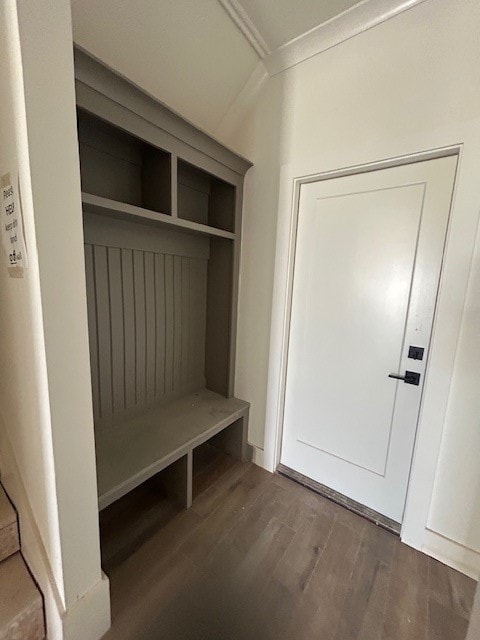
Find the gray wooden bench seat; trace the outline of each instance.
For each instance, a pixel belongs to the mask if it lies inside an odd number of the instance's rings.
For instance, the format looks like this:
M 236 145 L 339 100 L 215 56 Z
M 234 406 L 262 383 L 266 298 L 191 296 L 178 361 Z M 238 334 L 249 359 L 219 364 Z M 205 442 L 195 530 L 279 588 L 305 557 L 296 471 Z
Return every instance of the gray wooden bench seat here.
M 233 455 L 246 459 L 246 434 L 249 403 L 235 398 L 227 398 L 206 389 L 173 401 L 166 405 L 129 420 L 117 426 L 98 430 L 96 434 L 96 441 L 99 508 L 103 509 L 157 473 L 172 466 L 172 480 L 169 484 L 172 492 L 187 507 L 191 505 L 192 495 L 192 457 L 194 448 L 222 432 L 216 440 L 217 444 Z

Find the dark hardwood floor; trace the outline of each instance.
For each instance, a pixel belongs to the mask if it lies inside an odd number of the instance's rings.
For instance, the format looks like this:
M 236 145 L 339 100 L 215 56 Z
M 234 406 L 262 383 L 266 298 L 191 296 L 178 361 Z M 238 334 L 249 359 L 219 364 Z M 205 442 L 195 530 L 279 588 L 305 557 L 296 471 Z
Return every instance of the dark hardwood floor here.
M 193 507 L 187 511 L 178 509 L 162 497 L 159 478 L 145 484 L 101 513 L 103 567 L 111 582 L 113 625 L 104 640 L 460 640 L 464 640 L 475 589 L 474 581 L 402 544 L 396 537 L 282 476 L 272 475 L 251 464 L 238 462 L 205 445 L 195 458 L 195 497 Z

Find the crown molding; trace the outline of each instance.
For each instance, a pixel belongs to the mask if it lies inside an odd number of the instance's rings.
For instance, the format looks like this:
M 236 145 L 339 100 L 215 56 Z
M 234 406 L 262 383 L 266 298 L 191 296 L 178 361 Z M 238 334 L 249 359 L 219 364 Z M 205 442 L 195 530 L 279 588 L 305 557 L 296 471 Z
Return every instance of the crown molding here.
M 218 0 L 233 21 L 256 52 L 258 56 L 262 59 L 266 56 L 270 55 L 271 52 L 267 44 L 247 14 L 237 0 Z
M 427 0 L 363 0 L 362 2 L 285 44 L 265 56 L 264 63 L 270 76 L 277 74 L 373 27 Z M 226 4 L 225 0 L 219 0 L 222 4 Z

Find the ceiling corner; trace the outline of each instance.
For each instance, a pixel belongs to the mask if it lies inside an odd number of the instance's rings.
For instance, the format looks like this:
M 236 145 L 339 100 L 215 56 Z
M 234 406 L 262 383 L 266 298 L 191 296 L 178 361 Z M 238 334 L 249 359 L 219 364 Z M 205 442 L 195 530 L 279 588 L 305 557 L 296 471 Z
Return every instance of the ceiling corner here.
M 427 0 L 363 0 L 349 9 L 274 50 L 263 59 L 269 75 L 275 75 L 341 43 L 412 8 Z

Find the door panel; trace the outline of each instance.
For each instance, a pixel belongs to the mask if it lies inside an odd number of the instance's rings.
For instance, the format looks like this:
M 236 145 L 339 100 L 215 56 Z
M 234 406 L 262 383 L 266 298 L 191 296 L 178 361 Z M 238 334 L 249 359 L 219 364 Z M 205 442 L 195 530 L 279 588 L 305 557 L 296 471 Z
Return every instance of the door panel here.
M 307 255 L 309 259 L 299 261 L 296 277 L 304 283 L 302 294 L 305 306 L 301 334 L 292 334 L 292 348 L 297 353 L 291 364 L 291 392 L 296 396 L 299 440 L 380 475 L 384 475 L 396 388 L 385 375 L 394 362 L 396 370 L 400 362 L 415 255 L 416 241 L 423 200 L 424 184 L 317 199 L 315 205 L 302 212 L 297 243 L 298 251 Z M 316 377 L 303 378 L 300 370 L 310 353 L 314 353 L 318 363 L 325 363 L 321 386 Z M 319 404 L 326 419 L 320 422 L 315 417 Z M 309 401 L 314 395 L 315 403 Z
M 281 462 L 285 465 L 397 521 L 402 518 L 441 263 L 456 162 L 456 157 L 442 159 L 304 185 L 301 190 L 298 223 Z M 414 386 L 388 378 L 389 373 L 402 373 L 407 369 L 421 374 L 421 385 Z M 424 361 L 415 361 L 407 358 L 410 344 L 426 348 Z

